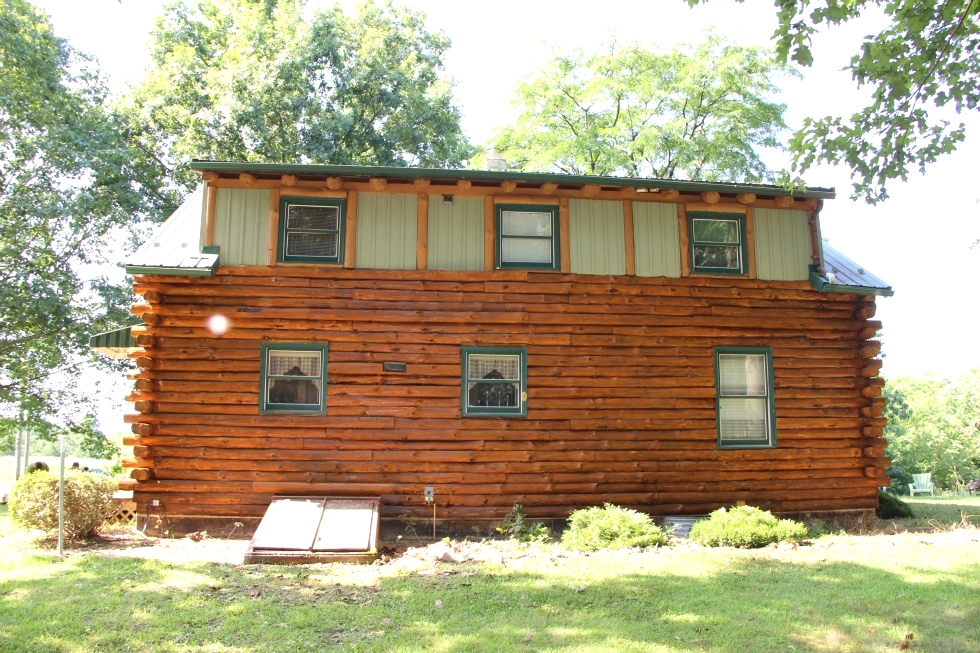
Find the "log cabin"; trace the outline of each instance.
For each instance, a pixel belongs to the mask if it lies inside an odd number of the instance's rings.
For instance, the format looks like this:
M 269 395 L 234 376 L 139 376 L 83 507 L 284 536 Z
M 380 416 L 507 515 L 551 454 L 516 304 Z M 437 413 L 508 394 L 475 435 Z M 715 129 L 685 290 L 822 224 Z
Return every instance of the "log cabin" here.
M 194 161 L 203 183 L 125 265 L 142 300 L 131 307 L 143 324 L 92 337 L 94 348 L 134 359 L 129 467 L 141 521 L 160 517 L 175 531 L 253 529 L 275 496 L 380 496 L 382 524 L 396 529 L 429 518 L 458 526 L 457 532 L 483 533 L 519 503 L 533 519 L 561 519 L 577 508 L 612 502 L 659 516 L 700 514 L 742 502 L 783 514 L 871 512 L 886 481 L 876 297 L 892 295 L 890 286 L 821 241 L 819 216 L 833 189 L 788 190 L 775 186 L 491 171 Z

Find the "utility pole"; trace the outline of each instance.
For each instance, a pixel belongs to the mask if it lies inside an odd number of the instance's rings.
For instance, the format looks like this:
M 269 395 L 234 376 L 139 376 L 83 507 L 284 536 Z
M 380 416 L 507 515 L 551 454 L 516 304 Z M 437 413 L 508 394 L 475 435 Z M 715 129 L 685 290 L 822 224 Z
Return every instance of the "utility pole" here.
M 15 437 L 15 451 L 14 482 L 20 479 L 22 466 L 21 467 L 22 444 L 22 425 L 19 421 Z

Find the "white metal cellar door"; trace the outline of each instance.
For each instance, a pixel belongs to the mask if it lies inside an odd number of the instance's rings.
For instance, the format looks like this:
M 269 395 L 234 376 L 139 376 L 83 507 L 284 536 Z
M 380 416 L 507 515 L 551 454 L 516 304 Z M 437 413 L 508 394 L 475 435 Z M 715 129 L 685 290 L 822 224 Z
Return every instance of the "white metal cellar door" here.
M 305 564 L 319 562 L 371 562 L 377 558 L 380 498 L 342 497 L 283 496 L 274 497 L 251 541 L 245 556 L 245 563 Z

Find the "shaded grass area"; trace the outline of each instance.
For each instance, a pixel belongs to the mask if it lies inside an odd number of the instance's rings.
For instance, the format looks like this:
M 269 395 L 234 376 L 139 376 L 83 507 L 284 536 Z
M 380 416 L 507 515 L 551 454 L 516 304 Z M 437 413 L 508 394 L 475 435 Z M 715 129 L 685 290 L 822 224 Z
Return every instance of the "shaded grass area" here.
M 969 523 L 980 525 L 980 496 L 940 496 L 934 497 L 919 495 L 913 498 L 904 496 L 899 497 L 911 506 L 915 514 L 914 521 L 933 521 L 944 524 L 961 522 L 963 514 L 967 515 Z
M 605 552 L 588 556 L 562 554 L 558 548 L 538 547 L 503 564 L 418 562 L 365 568 L 347 565 L 292 567 L 179 563 L 88 555 L 60 559 L 33 551 L 0 551 L 0 650 L 7 652 L 158 651 L 164 652 L 327 651 L 595 651 L 612 653 L 638 651 L 893 651 L 907 633 L 914 633 L 913 649 L 935 652 L 980 652 L 980 603 L 975 598 L 980 577 L 980 537 L 975 530 L 929 536 L 910 534 L 890 537 L 824 538 L 812 547 L 758 550 L 705 550 L 693 547 L 642 552 Z

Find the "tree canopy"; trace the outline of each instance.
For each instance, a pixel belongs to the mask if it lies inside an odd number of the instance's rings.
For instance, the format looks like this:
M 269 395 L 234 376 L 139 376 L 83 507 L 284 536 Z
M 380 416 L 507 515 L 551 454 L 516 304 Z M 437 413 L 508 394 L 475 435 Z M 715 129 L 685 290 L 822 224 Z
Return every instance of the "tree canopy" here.
M 132 227 L 173 207 L 173 198 L 162 191 L 156 168 L 131 141 L 125 122 L 106 107 L 106 92 L 92 64 L 53 34 L 50 23 L 25 0 L 0 0 L 0 251 L 0 420 L 17 420 L 21 412 L 28 414 L 36 431 L 47 433 L 44 418 L 75 403 L 72 381 L 87 348 L 88 334 L 122 322 L 129 293 L 99 265 L 105 265 L 107 242 L 122 239 Z
M 779 64 L 765 49 L 727 44 L 710 33 L 704 43 L 661 54 L 636 45 L 610 47 L 606 53 L 588 54 L 578 51 L 558 54 L 536 74 L 516 87 L 515 102 L 521 111 L 515 125 L 497 130 L 490 142 L 516 168 L 529 171 L 581 174 L 752 182 L 772 179 L 772 174 L 759 156 L 758 148 L 780 148 L 785 106 L 770 100 L 778 91 L 775 78 L 794 73 L 792 68 Z
M 355 16 L 346 16 L 339 6 L 309 13 L 303 0 L 203 0 L 170 4 L 152 33 L 152 68 L 126 102 L 149 147 L 159 148 L 161 161 L 189 186 L 193 179 L 177 168 L 194 157 L 226 160 L 382 165 L 458 166 L 471 152 L 459 125 L 459 112 L 452 102 L 452 84 L 442 76 L 442 57 L 451 42 L 441 33 L 426 30 L 423 15 L 386 3 L 360 5 Z
M 978 110 L 980 98 L 980 0 L 779 0 L 776 4 L 780 24 L 774 36 L 781 61 L 791 60 L 808 67 L 814 62 L 810 44 L 822 27 L 840 25 L 872 10 L 883 12 L 889 24 L 877 34 L 867 35 L 848 66 L 857 85 L 871 87 L 871 103 L 851 115 L 807 119 L 789 144 L 794 157 L 794 171 L 802 173 L 819 162 L 842 163 L 851 168 L 855 195 L 873 203 L 888 198 L 887 183 L 906 179 L 911 167 L 923 171 L 941 155 L 952 152 L 966 136 L 964 122 L 951 123 L 947 114 Z M 708 0 L 689 0 L 691 6 Z
M 892 461 L 889 474 L 899 485 L 898 489 L 904 492 L 914 473 L 931 473 L 936 486 L 945 489 L 958 489 L 964 481 L 980 476 L 980 369 L 975 369 L 954 382 L 928 377 L 901 377 L 888 381 L 885 388 L 887 426 L 885 436 L 888 440 L 887 452 Z

